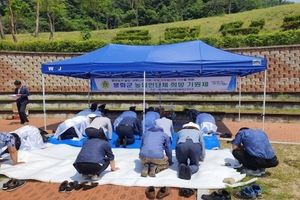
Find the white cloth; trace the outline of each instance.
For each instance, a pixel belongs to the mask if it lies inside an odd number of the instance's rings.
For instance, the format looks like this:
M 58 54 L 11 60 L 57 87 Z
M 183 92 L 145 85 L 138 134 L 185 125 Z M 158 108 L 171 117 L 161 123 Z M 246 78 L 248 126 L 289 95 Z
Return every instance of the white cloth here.
M 137 116 L 136 112 L 128 110 L 129 111 L 124 111 L 121 115 L 116 118 L 113 124 L 114 130 L 116 130 L 116 128 L 118 125 L 123 119 L 123 118 L 128 117 L 133 117 L 137 118 Z
M 90 124 L 90 119 L 86 116 L 78 116 L 66 120 L 60 124 L 57 128 L 56 132 L 54 134 L 53 138 L 58 139 L 59 139 L 60 135 L 62 134 L 68 129 L 72 127 L 74 128 L 76 133 L 77 133 L 78 138 L 81 139 L 85 136 L 86 136 L 85 132 L 85 128 Z
M 173 125 L 173 121 L 165 117 L 161 117 L 163 118 L 157 119 L 155 121 L 156 125 L 161 127 L 162 129 L 163 127 L 163 131 L 172 139 L 173 138 L 174 130 Z
M 13 131 L 9 133 L 15 133 L 20 137 L 21 143 L 19 151 L 20 150 L 24 150 L 31 151 L 37 149 L 41 149 L 46 147 L 45 143 L 43 141 L 40 131 L 37 127 L 29 125 L 25 125 L 27 126 L 22 126 L 22 127 L 14 131 Z
M 111 120 L 109 118 L 105 117 L 97 117 L 90 123 L 91 124 L 87 126 L 87 128 L 91 128 L 90 127 L 98 129 L 102 128 L 104 132 L 108 134 L 108 139 L 112 139 L 112 129 Z
M 191 180 L 178 179 L 178 163 L 175 157 L 175 151 L 172 152 L 173 160 L 174 164 L 169 168 L 157 174 L 155 178 L 149 177 L 141 177 L 141 173 L 142 167 L 139 158 L 139 149 L 112 148 L 115 158 L 116 166 L 121 169 L 112 173 L 109 166 L 100 176 L 100 180 L 97 181 L 100 185 L 109 184 L 124 186 L 134 186 L 147 187 L 151 185 L 158 187 L 179 187 L 209 189 L 225 188 L 226 184 L 222 182 L 224 178 L 234 178 L 237 183 L 245 177 L 245 174 L 241 174 L 233 168 L 237 163 L 229 149 L 219 150 L 206 150 L 207 154 L 205 160 L 200 164 L 199 171 L 195 174 L 193 174 Z M 23 161 L 26 163 L 12 166 L 11 161 L 5 161 L 1 166 L 0 173 L 12 178 L 23 179 L 30 179 L 48 182 L 60 183 L 66 180 L 70 181 L 81 180 L 81 176 L 72 165 L 81 148 L 69 146 L 64 144 L 54 145 L 48 144 L 48 148 L 32 151 L 19 151 L 19 161 Z M 225 166 L 225 162 L 229 162 L 232 166 Z

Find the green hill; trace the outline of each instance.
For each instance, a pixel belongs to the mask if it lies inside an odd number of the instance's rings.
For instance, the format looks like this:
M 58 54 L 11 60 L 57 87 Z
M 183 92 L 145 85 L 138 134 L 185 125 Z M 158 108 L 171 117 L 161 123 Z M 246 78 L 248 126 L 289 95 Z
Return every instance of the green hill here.
M 243 27 L 248 27 L 252 20 L 260 19 L 264 19 L 266 23 L 263 29 L 260 33 L 268 33 L 276 31 L 279 31 L 285 16 L 300 14 L 300 3 L 296 4 L 292 4 L 280 6 L 273 7 L 264 9 L 260 9 L 234 14 L 225 15 L 214 17 L 205 18 L 194 20 L 162 24 L 145 26 L 130 28 L 106 30 L 92 31 L 92 39 L 100 38 L 109 43 L 114 36 L 121 30 L 132 29 L 145 29 L 149 30 L 153 40 L 159 40 L 160 36 L 162 39 L 164 36 L 165 29 L 171 27 L 180 27 L 187 26 L 192 27 L 201 25 L 200 37 L 209 36 L 221 36 L 221 33 L 219 31 L 221 24 L 235 21 L 239 20 L 244 22 Z M 80 39 L 80 34 L 79 30 L 74 32 L 54 32 L 54 40 L 75 39 Z M 18 41 L 22 41 L 37 40 L 32 34 L 18 34 L 17 37 Z M 48 40 L 49 36 L 49 33 L 39 33 L 39 40 Z M 11 35 L 6 35 L 6 40 L 13 41 Z

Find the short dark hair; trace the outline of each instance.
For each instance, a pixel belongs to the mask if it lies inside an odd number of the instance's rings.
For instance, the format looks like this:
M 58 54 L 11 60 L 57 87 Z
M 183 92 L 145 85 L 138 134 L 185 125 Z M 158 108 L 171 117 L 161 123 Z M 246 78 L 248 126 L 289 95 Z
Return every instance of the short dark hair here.
M 21 81 L 17 80 L 14 82 L 14 85 L 21 85 Z

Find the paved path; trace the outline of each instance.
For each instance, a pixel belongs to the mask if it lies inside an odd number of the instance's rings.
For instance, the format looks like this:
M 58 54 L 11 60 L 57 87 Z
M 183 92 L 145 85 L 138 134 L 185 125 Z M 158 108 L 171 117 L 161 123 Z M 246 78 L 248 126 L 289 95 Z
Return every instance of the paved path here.
M 265 122 L 264 126 L 264 130 L 265 130 L 271 142 L 277 142 L 300 143 L 300 123 L 277 123 Z M 240 122 L 224 121 L 220 121 L 216 123 L 219 128 L 218 131 L 222 133 L 232 133 L 233 135 L 242 127 L 247 127 L 257 129 L 262 129 L 262 122 Z M 9 132 L 17 129 L 23 126 L 19 122 L 19 120 L 10 120 L 0 119 L 0 132 Z M 57 128 L 58 125 L 66 119 L 64 118 L 46 118 L 47 129 L 49 133 L 50 133 Z M 44 128 L 44 118 L 30 118 L 29 125 L 33 125 L 39 128 Z

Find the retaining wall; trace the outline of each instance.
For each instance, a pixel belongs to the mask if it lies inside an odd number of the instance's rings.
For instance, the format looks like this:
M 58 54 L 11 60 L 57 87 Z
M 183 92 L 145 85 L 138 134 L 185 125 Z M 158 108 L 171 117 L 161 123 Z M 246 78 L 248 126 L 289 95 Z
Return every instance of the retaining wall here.
M 246 55 L 262 57 L 266 57 L 268 59 L 267 82 L 267 92 L 299 92 L 300 84 L 300 45 L 290 45 L 288 46 L 276 46 L 264 47 L 246 48 L 224 49 L 231 52 Z M 22 84 L 28 87 L 31 92 L 42 92 L 42 85 L 41 64 L 43 63 L 61 60 L 77 56 L 81 54 L 69 53 L 58 53 L 14 52 L 0 52 L 0 92 L 10 92 L 14 90 L 13 82 L 17 79 L 22 81 Z M 47 92 L 87 92 L 89 89 L 89 85 L 87 80 L 78 79 L 67 77 L 49 75 L 45 75 L 45 88 Z M 241 78 L 241 92 L 263 92 L 264 72 L 261 72 Z

